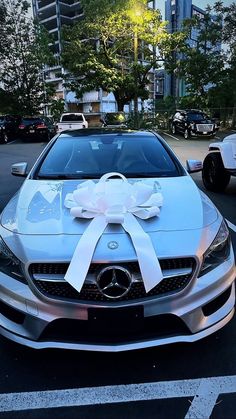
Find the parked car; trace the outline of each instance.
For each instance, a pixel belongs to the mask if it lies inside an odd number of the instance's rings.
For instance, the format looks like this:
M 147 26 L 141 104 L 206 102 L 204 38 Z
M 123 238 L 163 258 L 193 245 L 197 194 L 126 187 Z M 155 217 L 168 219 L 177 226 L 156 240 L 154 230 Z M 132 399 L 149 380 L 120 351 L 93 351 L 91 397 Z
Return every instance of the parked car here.
M 19 137 L 26 141 L 29 140 L 36 139 L 40 139 L 48 141 L 56 134 L 56 128 L 51 118 L 44 116 L 36 116 L 30 117 L 32 116 L 28 117 L 23 117 L 19 125 Z
M 205 158 L 203 163 L 203 167 L 202 176 L 203 182 L 206 189 L 216 192 L 223 192 L 229 184 L 231 176 L 236 176 L 236 134 L 231 134 L 233 135 L 226 136 L 222 142 L 217 142 L 209 144 L 209 153 Z
M 15 138 L 18 132 L 19 118 L 19 117 L 11 115 L 0 115 L 0 143 L 7 143 L 10 139 Z
M 189 174 L 201 170 L 202 165 L 200 161 L 188 160 L 186 170 L 161 136 L 149 131 L 89 129 L 63 132 L 57 136 L 47 145 L 32 169 L 27 175 L 27 162 L 12 165 L 12 174 L 26 177 L 21 189 L 10 201 L 2 212 L 0 220 L 0 309 L 0 333 L 11 340 L 33 348 L 57 348 L 102 351 L 121 351 L 155 346 L 178 342 L 194 342 L 220 329 L 232 318 L 234 312 L 236 271 L 232 246 L 228 229 L 224 219 L 212 202 L 199 190 Z
M 75 113 L 69 112 L 67 113 L 63 113 L 60 118 L 60 120 L 57 124 L 57 132 L 61 132 L 67 130 L 81 129 L 88 128 L 88 122 L 85 118 L 85 117 L 83 113 Z
M 191 110 L 177 110 L 176 112 L 170 120 L 170 127 L 172 134 L 180 133 L 183 134 L 184 138 L 187 139 L 194 137 L 202 136 L 207 137 L 214 137 L 219 128 L 219 127 L 215 121 L 210 119 L 205 113 L 199 110 L 189 109 Z
M 100 120 L 102 123 L 102 127 L 111 128 L 127 128 L 127 119 L 124 112 L 110 112 L 105 114 L 104 115 Z

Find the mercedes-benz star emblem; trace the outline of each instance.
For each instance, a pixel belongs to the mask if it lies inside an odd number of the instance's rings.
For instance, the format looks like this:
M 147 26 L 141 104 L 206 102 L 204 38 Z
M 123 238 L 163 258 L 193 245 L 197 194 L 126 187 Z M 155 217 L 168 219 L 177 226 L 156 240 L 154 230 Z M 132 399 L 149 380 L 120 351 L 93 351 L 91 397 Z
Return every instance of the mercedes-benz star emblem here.
M 108 266 L 100 271 L 97 277 L 97 285 L 101 293 L 106 297 L 111 299 L 115 299 L 120 298 L 124 296 L 128 293 L 130 289 L 132 284 L 132 280 L 131 275 L 128 270 L 122 267 L 118 266 Z
M 112 249 L 113 250 L 118 248 L 119 246 L 117 242 L 115 241 L 110 241 L 108 244 L 108 248 Z

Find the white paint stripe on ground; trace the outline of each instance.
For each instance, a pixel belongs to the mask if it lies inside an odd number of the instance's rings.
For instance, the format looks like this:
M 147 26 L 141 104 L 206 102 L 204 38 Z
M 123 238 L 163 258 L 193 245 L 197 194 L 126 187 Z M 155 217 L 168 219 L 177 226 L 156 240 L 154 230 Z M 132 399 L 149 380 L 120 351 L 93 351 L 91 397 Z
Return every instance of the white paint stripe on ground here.
M 209 418 L 219 394 L 236 393 L 236 376 L 225 376 L 221 377 L 216 377 L 197 379 L 170 381 L 150 383 L 110 386 L 105 386 L 75 389 L 14 393 L 0 394 L 0 412 L 19 411 L 37 409 L 86 406 L 141 401 L 174 398 L 195 397 L 189 409 L 185 418 Z
M 226 219 L 226 221 L 230 229 L 232 229 L 235 233 L 236 231 L 236 225 L 235 225 Z
M 178 141 L 180 140 L 176 137 L 168 133 L 164 132 L 163 134 L 168 136 Z
M 196 395 L 195 396 L 187 413 L 184 419 L 209 418 L 213 410 L 219 394 L 215 391 L 215 384 L 212 380 L 210 383 L 208 379 L 202 379 Z
M 18 141 L 19 140 L 14 140 L 12 141 L 8 141 L 6 145 L 9 145 L 14 143 Z

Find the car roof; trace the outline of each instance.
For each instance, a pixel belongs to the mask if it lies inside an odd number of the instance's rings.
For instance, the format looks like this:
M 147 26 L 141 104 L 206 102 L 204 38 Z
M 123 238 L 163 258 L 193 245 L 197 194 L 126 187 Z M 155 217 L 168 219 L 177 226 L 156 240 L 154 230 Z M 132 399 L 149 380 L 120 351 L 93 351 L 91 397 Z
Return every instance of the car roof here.
M 176 112 L 189 113 L 204 113 L 204 111 L 197 109 L 177 109 Z
M 154 132 L 146 130 L 133 130 L 125 129 L 113 128 L 115 129 L 109 128 L 88 128 L 90 129 L 83 130 L 79 129 L 75 130 L 66 130 L 60 133 L 58 137 L 69 137 L 67 136 L 76 137 L 80 137 L 80 136 L 84 137 L 99 134 L 97 135 L 105 134 L 103 135 L 110 134 L 116 134 L 121 136 L 125 135 L 136 136 L 154 137 L 158 137 Z

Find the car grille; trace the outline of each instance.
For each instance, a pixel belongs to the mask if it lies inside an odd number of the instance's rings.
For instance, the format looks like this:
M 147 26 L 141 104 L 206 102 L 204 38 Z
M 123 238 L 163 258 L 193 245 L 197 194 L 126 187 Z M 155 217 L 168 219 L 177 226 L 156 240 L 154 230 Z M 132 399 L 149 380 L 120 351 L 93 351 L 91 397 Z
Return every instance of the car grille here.
M 80 292 L 76 291 L 71 285 L 63 279 L 69 265 L 64 263 L 35 263 L 30 265 L 29 272 L 34 285 L 42 294 L 50 298 L 63 300 L 100 302 L 111 301 L 109 297 L 103 295 L 99 289 L 96 282 L 96 278 L 99 272 L 105 267 L 114 265 L 114 264 L 91 264 L 87 277 Z M 161 297 L 182 291 L 190 282 L 196 268 L 196 262 L 194 258 L 179 258 L 177 259 L 161 259 L 160 263 L 164 278 L 160 283 L 147 293 L 146 293 L 139 268 L 138 262 L 116 263 L 115 266 L 120 266 L 126 269 L 131 273 L 132 279 L 131 287 L 127 294 L 114 301 L 121 301 L 136 300 L 153 297 Z
M 196 124 L 197 130 L 198 131 L 203 133 L 204 132 L 212 132 L 213 130 L 213 124 Z

